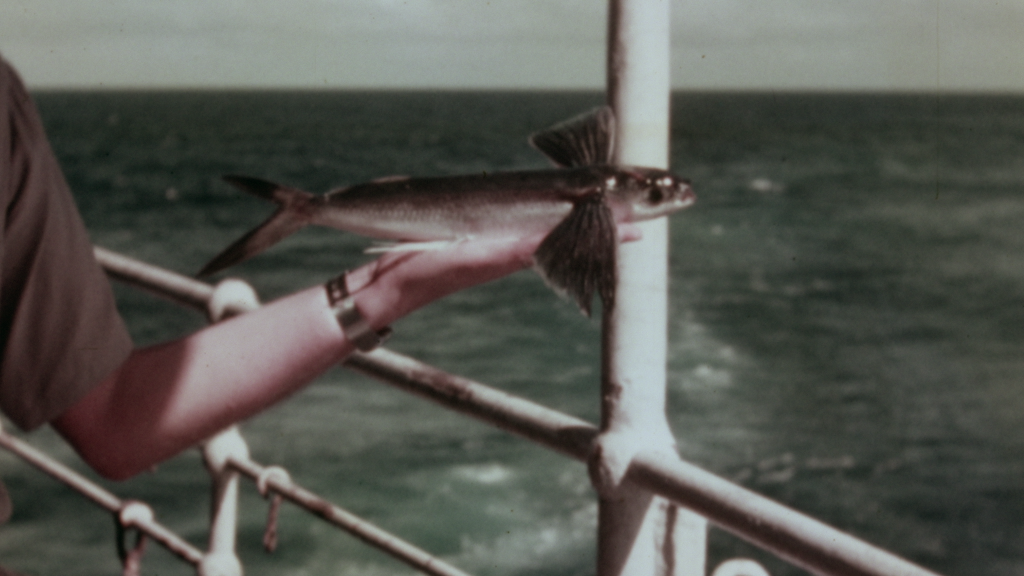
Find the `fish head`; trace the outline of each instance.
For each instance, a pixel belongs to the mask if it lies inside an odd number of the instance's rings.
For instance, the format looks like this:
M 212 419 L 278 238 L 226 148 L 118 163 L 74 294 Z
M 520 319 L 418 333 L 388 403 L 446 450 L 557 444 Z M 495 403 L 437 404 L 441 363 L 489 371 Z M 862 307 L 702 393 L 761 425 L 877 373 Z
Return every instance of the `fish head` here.
M 696 198 L 689 181 L 665 170 L 649 168 L 630 167 L 615 170 L 615 174 L 608 179 L 608 192 L 617 221 L 638 221 L 651 219 L 667 215 L 692 205 Z

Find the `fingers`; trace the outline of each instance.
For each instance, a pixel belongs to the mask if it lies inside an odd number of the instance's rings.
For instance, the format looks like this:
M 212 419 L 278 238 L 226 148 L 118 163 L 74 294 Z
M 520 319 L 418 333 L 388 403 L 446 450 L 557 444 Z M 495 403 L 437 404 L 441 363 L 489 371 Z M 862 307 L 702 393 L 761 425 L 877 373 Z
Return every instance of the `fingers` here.
M 452 242 L 450 246 L 434 250 L 386 253 L 376 260 L 347 274 L 347 285 L 350 292 L 355 294 L 372 285 L 377 296 L 361 293 L 362 297 L 382 300 L 380 308 L 397 317 L 423 305 L 457 291 L 500 278 L 533 265 L 533 254 L 546 234 L 523 237 L 483 238 Z M 618 224 L 617 235 L 621 242 L 635 241 L 643 237 L 640 228 L 632 224 Z
M 543 234 L 523 237 L 506 237 L 473 239 L 453 242 L 449 247 L 426 251 L 386 253 L 378 259 L 348 274 L 348 289 L 354 293 L 375 280 L 378 276 L 393 272 L 436 286 L 448 286 L 452 291 L 501 277 L 532 265 L 534 251 L 543 239 Z M 622 223 L 617 226 L 617 235 L 620 242 L 632 242 L 642 238 L 642 230 L 634 224 Z
M 354 293 L 383 275 L 393 275 L 438 286 L 449 285 L 455 290 L 515 272 L 532 264 L 532 255 L 541 238 L 522 238 L 509 237 L 456 241 L 446 247 L 434 250 L 386 253 L 376 260 L 348 273 L 348 289 Z

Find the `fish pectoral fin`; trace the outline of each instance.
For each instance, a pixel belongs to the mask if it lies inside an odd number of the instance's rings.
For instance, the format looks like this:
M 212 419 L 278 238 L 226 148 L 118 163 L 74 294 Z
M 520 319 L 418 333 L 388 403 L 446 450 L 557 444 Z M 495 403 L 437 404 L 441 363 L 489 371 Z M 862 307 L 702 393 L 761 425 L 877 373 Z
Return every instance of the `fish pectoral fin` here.
M 532 135 L 529 140 L 532 145 L 560 167 L 579 167 L 603 164 L 607 164 L 611 162 L 616 124 L 613 110 L 608 106 L 603 106 L 560 123 Z
M 434 241 L 412 242 L 376 243 L 363 251 L 366 253 L 371 254 L 395 252 L 402 252 L 425 251 L 443 250 L 457 243 L 465 240 L 463 237 L 459 239 L 443 240 Z
M 552 288 L 573 298 L 587 317 L 591 315 L 592 297 L 596 291 L 600 296 L 606 311 L 613 305 L 617 275 L 616 262 L 616 228 L 612 212 L 605 202 L 602 194 L 593 193 L 577 201 L 569 215 L 552 230 L 539 246 L 533 256 L 538 271 Z

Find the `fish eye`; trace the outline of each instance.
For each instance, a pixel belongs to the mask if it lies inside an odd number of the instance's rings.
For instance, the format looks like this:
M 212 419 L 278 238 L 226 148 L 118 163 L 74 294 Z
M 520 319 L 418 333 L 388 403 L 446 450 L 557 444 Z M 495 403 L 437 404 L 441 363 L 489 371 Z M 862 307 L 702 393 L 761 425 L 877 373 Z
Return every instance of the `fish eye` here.
M 650 204 L 657 204 L 661 202 L 664 198 L 664 194 L 660 188 L 655 187 L 650 189 L 648 193 L 648 200 Z

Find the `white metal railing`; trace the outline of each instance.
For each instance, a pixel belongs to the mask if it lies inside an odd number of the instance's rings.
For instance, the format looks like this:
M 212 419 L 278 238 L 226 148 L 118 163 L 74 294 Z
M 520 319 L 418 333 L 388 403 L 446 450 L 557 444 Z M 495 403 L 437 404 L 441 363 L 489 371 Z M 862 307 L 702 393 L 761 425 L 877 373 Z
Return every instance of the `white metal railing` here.
M 159 543 L 180 558 L 197 567 L 202 560 L 204 554 L 192 545 L 155 520 L 149 507 L 137 501 L 121 499 L 85 477 L 18 438 L 0 428 L 0 446 L 73 489 L 99 506 L 114 514 L 121 529 L 133 529 Z M 121 539 L 119 534 L 119 549 Z
M 0 445 L 118 516 L 120 526 L 146 535 L 195 567 L 202 576 L 240 574 L 241 568 L 233 551 L 237 490 L 222 487 L 232 473 L 255 481 L 262 494 L 280 496 L 425 573 L 446 576 L 465 576 L 464 572 L 340 508 L 296 484 L 283 470 L 252 462 L 242 437 L 232 428 L 204 444 L 204 456 L 218 487 L 209 551 L 202 552 L 156 521 L 146 505 L 116 496 L 0 428 Z M 698 514 L 730 532 L 816 574 L 831 576 L 937 576 L 925 569 L 661 451 L 639 450 L 629 466 L 626 481 Z M 343 362 L 344 366 L 510 432 L 584 462 L 590 459 L 598 429 L 593 424 L 382 348 L 369 353 L 355 353 Z M 219 299 L 217 287 L 96 247 L 96 258 L 112 277 L 201 310 L 220 299 L 223 313 L 240 313 L 254 305 L 238 298 Z M 731 562 L 716 569 L 716 574 L 753 574 L 750 564 Z M 129 553 L 125 554 L 126 565 L 138 560 Z
M 469 576 L 462 571 L 364 520 L 292 482 L 286 471 L 280 468 L 264 466 L 250 459 L 243 439 L 233 427 L 204 444 L 203 449 L 217 488 L 208 551 L 202 551 L 156 520 L 152 509 L 143 502 L 121 498 L 22 440 L 0 428 L 0 446 L 56 479 L 114 515 L 118 526 L 117 544 L 127 574 L 138 574 L 142 546 L 137 545 L 130 551 L 123 544 L 125 531 L 131 530 L 160 544 L 182 560 L 192 564 L 202 576 L 241 574 L 241 568 L 233 549 L 237 506 L 237 491 L 222 488 L 226 483 L 225 474 L 240 474 L 254 480 L 265 498 L 280 495 L 312 513 L 424 573 L 439 576 Z M 268 522 L 268 531 L 273 531 L 273 524 Z M 211 459 L 221 462 L 211 465 Z
M 724 529 L 814 573 L 832 576 L 935 576 L 935 574 L 760 495 L 733 484 L 694 465 L 660 451 L 639 451 L 630 466 L 626 481 L 699 514 Z M 346 367 L 373 377 L 451 409 L 476 418 L 581 461 L 589 459 L 598 430 L 593 424 L 511 395 L 472 380 L 448 373 L 413 359 L 380 348 L 369 354 L 354 354 L 343 363 Z M 230 471 L 256 481 L 262 494 L 278 494 L 315 515 L 428 574 L 460 575 L 465 574 L 423 551 L 355 517 L 343 509 L 301 488 L 279 470 L 252 462 L 237 431 L 227 431 L 230 438 L 211 441 L 207 446 L 220 442 L 229 447 L 206 459 L 215 477 Z M 233 532 L 227 547 L 211 542 L 211 551 L 201 552 L 152 519 L 152 512 L 127 514 L 129 503 L 92 484 L 72 470 L 52 461 L 16 438 L 0 432 L 0 444 L 114 513 L 120 513 L 122 525 L 150 536 L 205 573 L 213 573 L 202 564 L 226 553 L 233 558 Z M 215 297 L 217 288 L 98 247 L 95 256 L 111 276 L 194 307 L 205 308 Z M 242 312 L 247 305 L 226 304 L 225 311 Z

